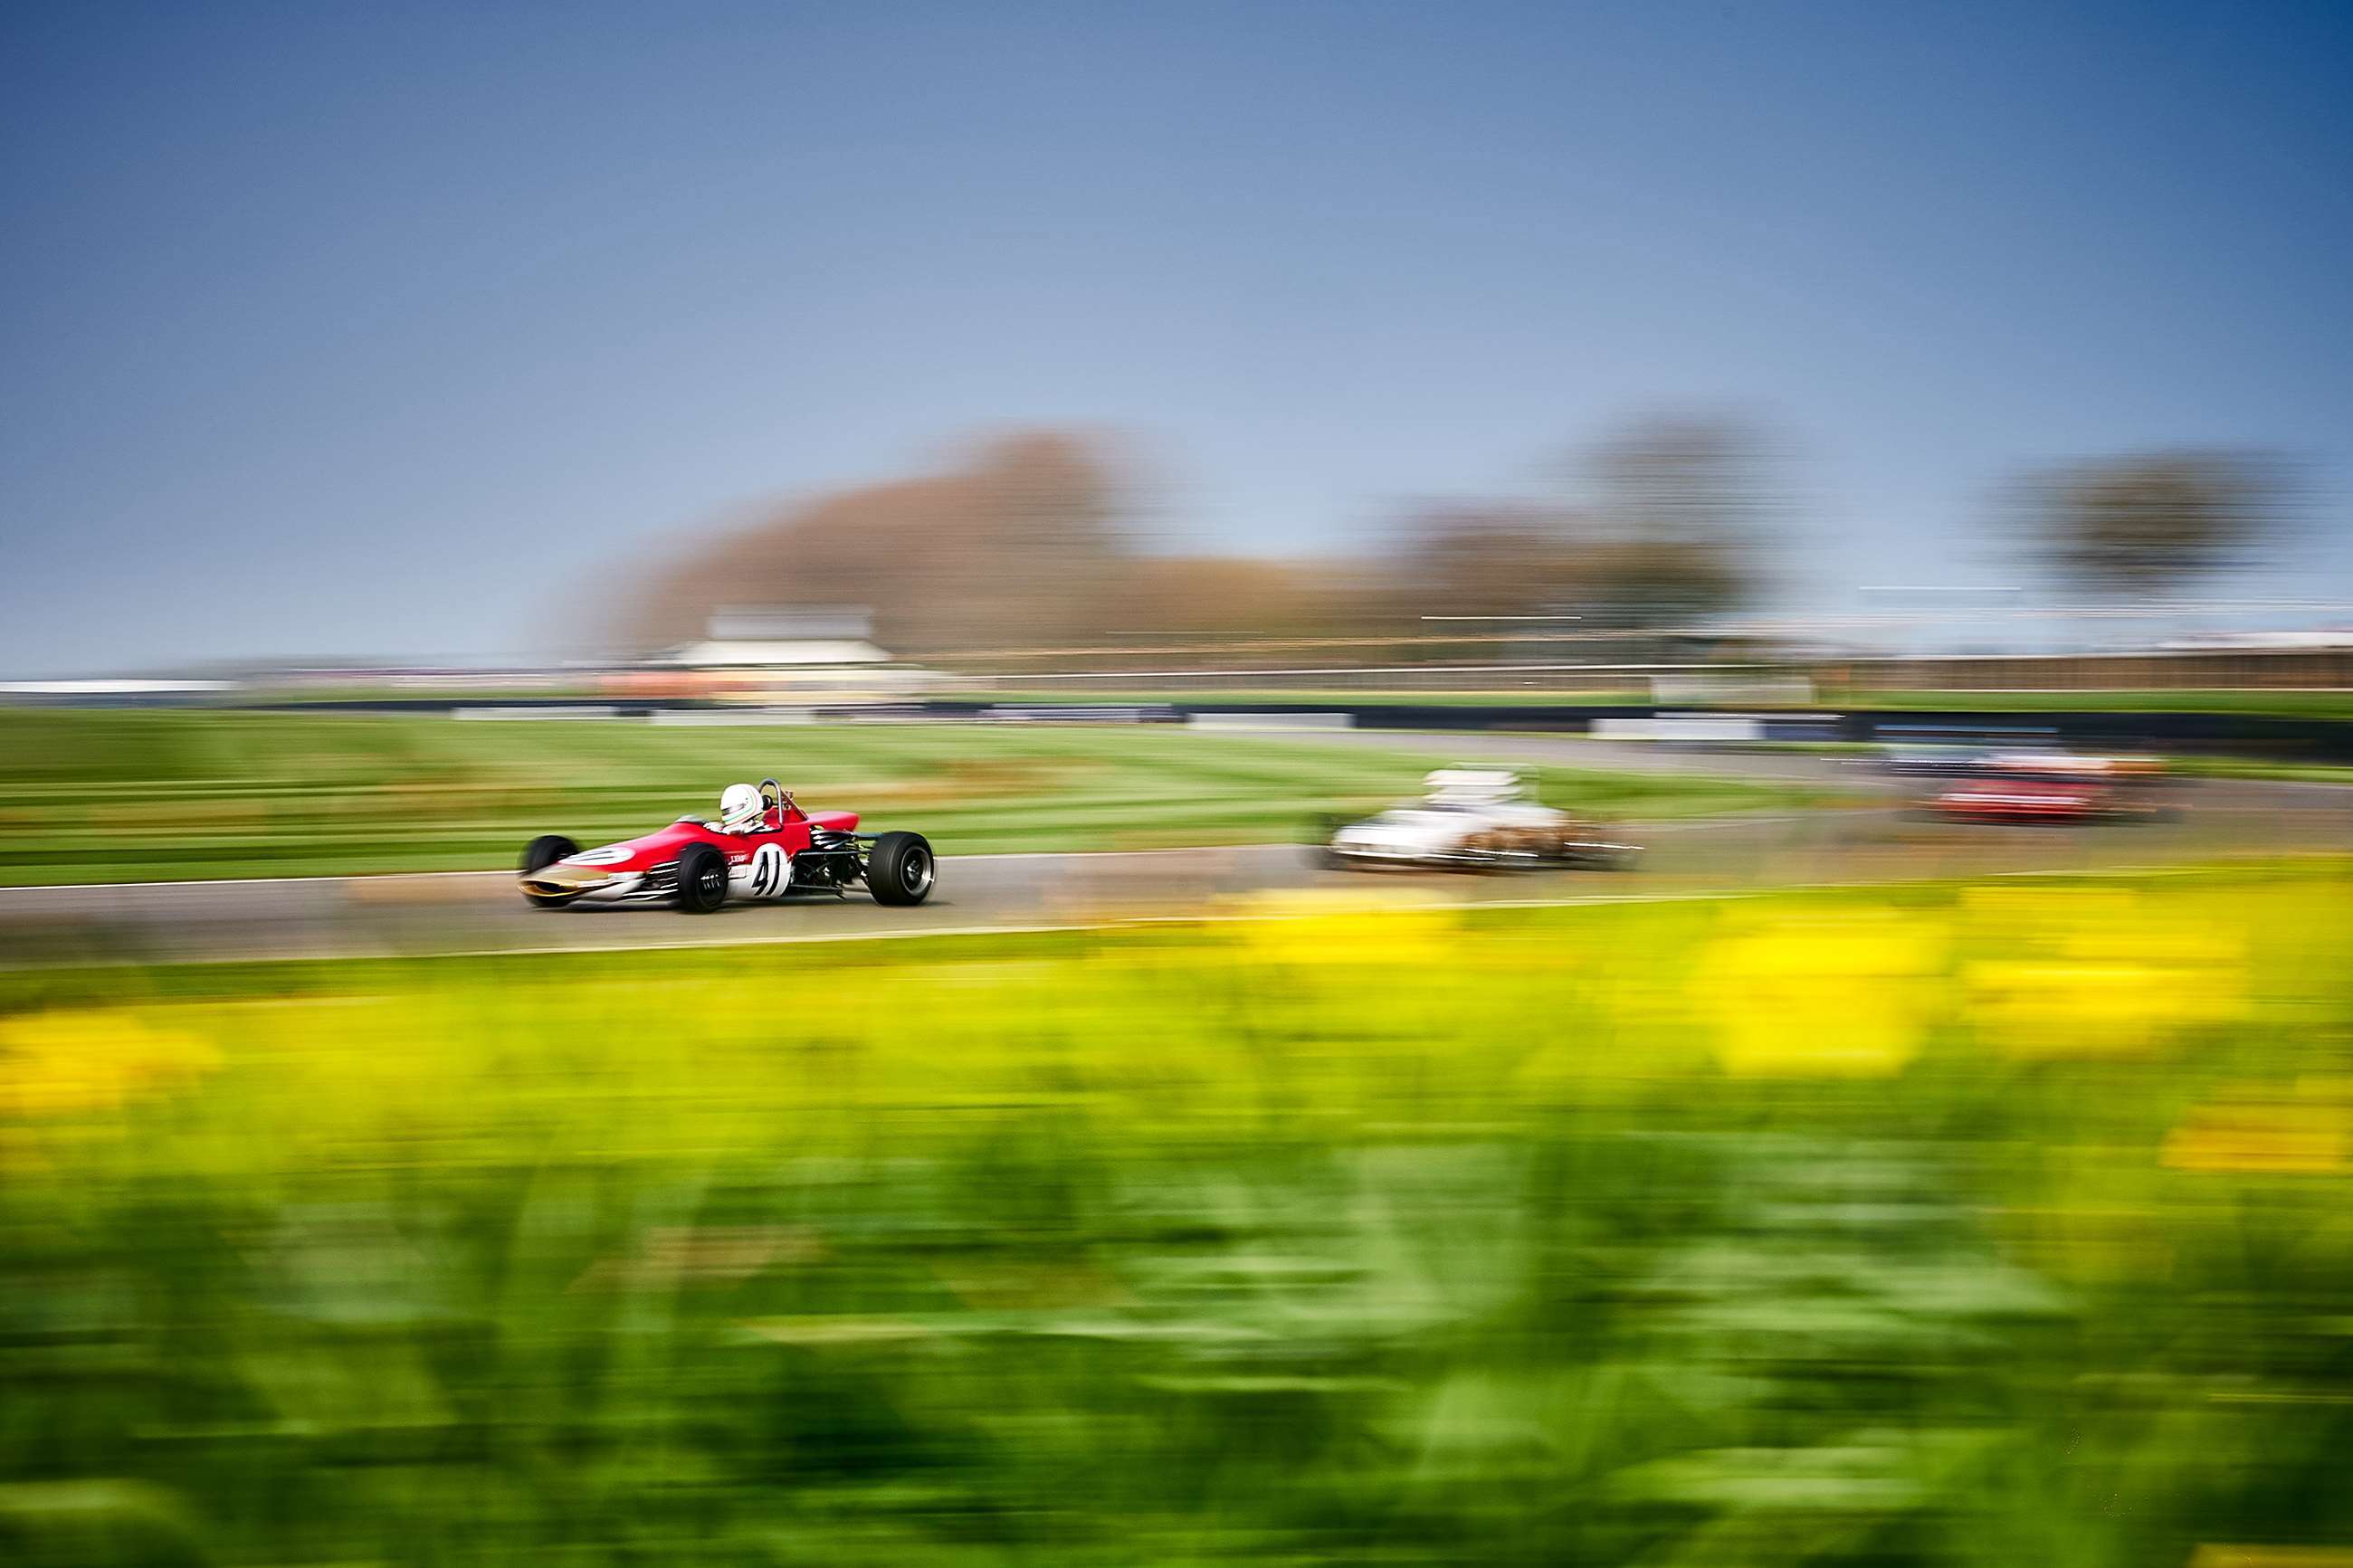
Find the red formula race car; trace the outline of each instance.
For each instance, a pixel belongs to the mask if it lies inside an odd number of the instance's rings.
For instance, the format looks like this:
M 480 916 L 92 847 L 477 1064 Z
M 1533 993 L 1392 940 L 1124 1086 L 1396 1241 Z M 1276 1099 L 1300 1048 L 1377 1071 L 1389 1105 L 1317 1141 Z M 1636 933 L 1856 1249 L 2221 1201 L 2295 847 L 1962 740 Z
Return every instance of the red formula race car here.
M 758 785 L 730 785 L 716 820 L 685 816 L 650 835 L 585 851 L 569 838 L 552 834 L 533 839 L 523 854 L 520 879 L 523 896 L 534 908 L 559 909 L 578 901 L 610 903 L 670 903 L 690 912 L 709 913 L 731 896 L 776 900 L 796 891 L 828 890 L 840 894 L 860 881 L 880 904 L 911 906 L 925 900 L 935 883 L 935 858 L 926 839 L 910 831 L 861 836 L 856 812 L 807 812 L 772 778 Z
M 2057 747 L 2030 747 L 1980 752 L 1951 770 L 1961 776 L 1921 803 L 1929 814 L 1955 820 L 2080 823 L 2153 820 L 2170 815 L 2163 805 L 2164 770 L 2153 758 L 2078 752 Z

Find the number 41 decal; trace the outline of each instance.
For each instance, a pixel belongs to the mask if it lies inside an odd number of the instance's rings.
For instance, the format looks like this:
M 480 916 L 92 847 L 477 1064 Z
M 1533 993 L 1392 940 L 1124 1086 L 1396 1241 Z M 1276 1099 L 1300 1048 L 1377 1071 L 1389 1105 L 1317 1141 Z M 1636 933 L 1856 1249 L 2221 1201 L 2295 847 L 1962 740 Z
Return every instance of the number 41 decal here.
M 778 898 L 789 888 L 791 878 L 790 862 L 781 847 L 773 841 L 757 846 L 751 862 L 750 889 L 754 896 L 765 899 Z

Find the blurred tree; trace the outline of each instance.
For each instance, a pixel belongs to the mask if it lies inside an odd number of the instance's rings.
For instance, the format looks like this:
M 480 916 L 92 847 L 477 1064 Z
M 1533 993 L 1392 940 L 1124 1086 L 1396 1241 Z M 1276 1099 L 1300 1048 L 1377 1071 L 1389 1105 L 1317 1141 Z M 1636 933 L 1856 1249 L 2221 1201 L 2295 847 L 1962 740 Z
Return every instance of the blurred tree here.
M 1746 605 L 1755 596 L 1756 575 L 1746 554 L 1726 540 L 1651 538 L 1604 542 L 1588 546 L 1583 552 L 1582 602 L 1586 619 L 1599 626 L 1649 630 L 1686 624 Z
M 1458 505 L 1424 510 L 1409 520 L 1394 589 L 1398 613 L 1507 616 L 1552 613 L 1575 595 L 1582 567 L 1569 529 L 1557 513 L 1498 506 Z
M 1760 536 L 1782 508 L 1766 444 L 1752 427 L 1727 418 L 1658 418 L 1637 423 L 1599 447 L 1586 470 L 1595 500 L 1590 511 L 1579 514 L 1580 599 L 1588 619 L 1602 626 L 1650 629 L 1717 615 L 1752 602 L 1763 586 L 1757 550 Z
M 1115 522 L 1121 498 L 1110 457 L 1084 438 L 1053 431 L 1019 435 L 984 447 L 965 466 L 943 473 L 868 486 L 787 508 L 705 544 L 632 592 L 622 632 L 636 646 L 648 647 L 699 637 L 713 609 L 732 605 L 814 607 L 863 605 L 874 610 L 876 637 L 889 648 L 917 651 L 1031 645 L 1082 637 L 1101 628 L 1107 591 L 1129 564 L 1129 543 Z
M 1145 556 L 1128 563 L 1103 605 L 1106 630 L 1142 643 L 1204 636 L 1219 638 L 1314 635 L 1347 626 L 1351 609 L 1335 585 L 1344 576 L 1327 563 L 1219 556 Z
M 2075 592 L 2104 598 L 2147 596 L 2177 589 L 2242 561 L 2282 525 L 2286 489 L 2278 464 L 2262 454 L 2179 447 L 2096 460 L 2031 475 L 2018 487 L 2016 521 L 2030 553 Z
M 882 645 L 914 655 L 1072 648 L 1094 658 L 1146 632 L 1224 638 L 1410 635 L 1425 615 L 1510 617 L 1575 615 L 1598 628 L 1647 631 L 1689 622 L 1746 603 L 1758 586 L 1751 544 L 1767 501 L 1760 444 L 1744 427 L 1724 421 L 1651 421 L 1601 447 L 1591 466 L 1593 508 L 1482 502 L 1431 506 L 1412 514 L 1393 548 L 1314 563 L 1152 554 L 1137 536 L 1128 503 L 1134 488 L 1104 443 L 1065 432 L 1031 432 L 996 442 L 945 471 L 859 488 L 778 510 L 622 582 L 621 640 L 644 649 L 697 637 L 718 607 L 871 607 Z

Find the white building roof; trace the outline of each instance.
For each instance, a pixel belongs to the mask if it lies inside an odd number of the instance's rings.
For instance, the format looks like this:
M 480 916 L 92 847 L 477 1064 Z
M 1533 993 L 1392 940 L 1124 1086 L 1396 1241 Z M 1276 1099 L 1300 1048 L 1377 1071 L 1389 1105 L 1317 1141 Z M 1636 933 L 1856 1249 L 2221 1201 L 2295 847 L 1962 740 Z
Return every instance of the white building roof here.
M 787 640 L 705 639 L 677 646 L 658 657 L 657 663 L 693 667 L 817 667 L 890 663 L 891 655 L 868 641 L 846 639 L 800 639 Z

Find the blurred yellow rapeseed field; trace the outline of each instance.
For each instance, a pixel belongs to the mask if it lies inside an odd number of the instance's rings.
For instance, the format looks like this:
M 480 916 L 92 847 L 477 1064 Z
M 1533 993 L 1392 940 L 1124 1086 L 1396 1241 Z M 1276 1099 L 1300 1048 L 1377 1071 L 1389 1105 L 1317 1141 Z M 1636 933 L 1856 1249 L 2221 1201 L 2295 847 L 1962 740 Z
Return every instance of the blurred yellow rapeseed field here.
M 2071 885 L 1842 889 L 1552 908 L 1402 904 L 1409 884 L 1226 905 L 1223 919 L 779 952 L 770 948 L 0 973 L 0 1343 L 23 1371 L 0 1404 L 0 1562 L 88 1563 L 87 1532 L 176 1531 L 153 1562 L 714 1561 L 929 1568 L 1139 1562 L 2158 1563 L 2321 1568 L 2353 1533 L 2342 1476 L 2352 1344 L 2353 921 L 2342 868 L 2310 865 Z M 1572 1499 L 1497 1533 L 1524 1498 Z
M 2273 1100 L 2243 1102 L 2221 1101 L 2197 1106 L 2166 1136 L 2162 1149 L 2163 1164 L 2175 1170 L 2212 1173 L 2266 1173 L 2284 1175 L 2333 1175 L 2353 1169 L 2353 1109 L 2341 1104 Z
M 1297 890 L 1258 894 L 1233 906 L 1249 918 L 1239 924 L 1240 944 L 1250 955 L 1288 963 L 1398 965 L 1430 964 L 1441 962 L 1462 924 L 1462 911 L 1429 895 L 1374 894 L 1322 890 Z
M 1947 937 L 1941 922 L 1897 910 L 1865 909 L 1832 912 L 1736 910 L 1726 916 L 1725 931 L 1701 953 L 1690 980 L 1694 995 L 1715 1026 L 1717 1060 L 1733 1076 L 1882 1076 L 1901 1071 L 1920 1050 L 1927 1028 L 1943 999 L 1942 973 Z
M 1960 975 L 1963 1001 L 1981 1039 L 2009 1055 L 2023 1058 L 2084 1058 L 2138 1054 L 2168 1046 L 2186 1028 L 2236 1020 L 2247 1006 L 2244 940 L 2208 909 L 2161 907 L 2131 889 L 2010 884 L 1967 889 L 1960 905 L 1971 948 L 2000 952 L 1966 963 Z
M 62 1009 L 0 1019 L 0 1118 L 26 1118 L 113 1110 L 136 1098 L 165 1090 L 209 1072 L 218 1066 L 218 1053 L 207 1040 L 185 1029 L 159 1027 L 123 1009 Z

